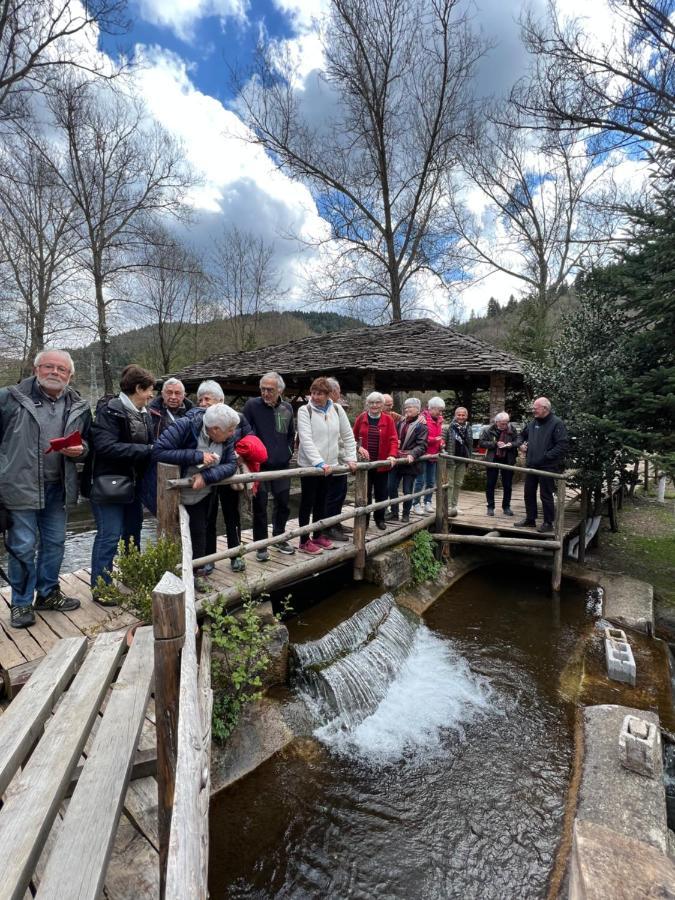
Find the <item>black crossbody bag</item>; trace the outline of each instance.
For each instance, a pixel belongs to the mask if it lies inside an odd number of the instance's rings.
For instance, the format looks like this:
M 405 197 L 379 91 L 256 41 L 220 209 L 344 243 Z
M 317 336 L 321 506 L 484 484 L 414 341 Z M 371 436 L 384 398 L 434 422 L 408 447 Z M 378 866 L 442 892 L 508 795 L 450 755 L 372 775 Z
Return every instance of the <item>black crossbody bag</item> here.
M 135 495 L 135 486 L 134 479 L 127 475 L 99 475 L 94 477 L 92 481 L 89 499 L 98 504 L 128 504 L 133 502 Z

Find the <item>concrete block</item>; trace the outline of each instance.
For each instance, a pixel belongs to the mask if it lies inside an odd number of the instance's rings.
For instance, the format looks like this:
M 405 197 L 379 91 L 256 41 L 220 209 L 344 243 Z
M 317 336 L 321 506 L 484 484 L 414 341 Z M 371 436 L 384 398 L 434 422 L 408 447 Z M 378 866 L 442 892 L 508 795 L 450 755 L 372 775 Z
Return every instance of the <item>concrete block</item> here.
M 614 680 L 635 686 L 636 682 L 636 666 L 631 647 L 627 641 L 623 640 L 614 640 L 609 638 L 605 638 L 605 648 L 607 668 L 609 677 Z
M 661 760 L 661 743 L 659 731 L 655 724 L 628 714 L 624 719 L 619 738 L 619 751 L 621 763 L 625 768 L 647 777 L 653 778 L 657 771 L 656 759 Z
M 604 635 L 606 639 L 612 640 L 616 641 L 627 642 L 627 638 L 626 633 L 621 629 L 608 626 L 607 625 L 604 629 Z
M 367 560 L 365 572 L 365 580 L 380 586 L 386 590 L 395 590 L 410 581 L 411 573 L 409 550 L 405 547 L 397 547 L 382 552 Z

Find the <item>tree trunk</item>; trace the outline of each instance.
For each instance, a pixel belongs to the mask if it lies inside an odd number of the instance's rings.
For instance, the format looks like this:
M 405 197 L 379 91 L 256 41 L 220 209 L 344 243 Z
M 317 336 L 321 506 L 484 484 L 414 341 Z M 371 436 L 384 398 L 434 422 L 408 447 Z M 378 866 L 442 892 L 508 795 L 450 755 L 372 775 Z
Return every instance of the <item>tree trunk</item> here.
M 109 357 L 110 346 L 109 329 L 107 323 L 107 311 L 103 291 L 103 278 L 97 265 L 94 274 L 94 280 L 98 327 L 98 333 L 100 344 L 101 365 L 104 385 L 104 394 L 109 395 L 114 394 L 114 387 L 111 363 Z

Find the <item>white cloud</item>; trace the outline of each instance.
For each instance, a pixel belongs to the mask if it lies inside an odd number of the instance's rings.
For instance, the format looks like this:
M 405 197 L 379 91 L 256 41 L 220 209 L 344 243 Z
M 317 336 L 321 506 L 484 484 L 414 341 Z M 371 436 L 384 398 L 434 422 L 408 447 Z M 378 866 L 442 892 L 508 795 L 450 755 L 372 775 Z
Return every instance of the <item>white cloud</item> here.
M 138 7 L 141 17 L 152 24 L 166 27 L 172 30 L 176 35 L 185 40 L 191 39 L 194 26 L 198 20 L 210 16 L 218 16 L 222 18 L 234 18 L 244 22 L 249 4 L 247 0 L 138 0 Z

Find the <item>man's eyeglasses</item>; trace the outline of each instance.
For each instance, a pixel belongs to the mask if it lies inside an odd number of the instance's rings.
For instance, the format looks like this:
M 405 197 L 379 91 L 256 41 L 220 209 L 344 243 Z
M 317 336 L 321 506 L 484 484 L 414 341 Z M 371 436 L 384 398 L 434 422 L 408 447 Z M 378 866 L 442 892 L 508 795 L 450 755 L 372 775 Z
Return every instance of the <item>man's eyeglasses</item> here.
M 270 387 L 260 387 L 261 394 L 262 393 L 274 393 L 277 389 L 278 388 Z

